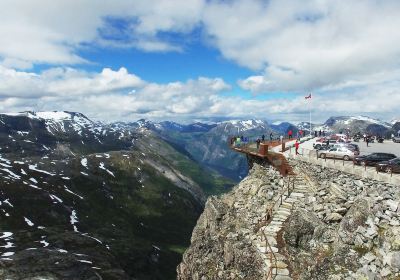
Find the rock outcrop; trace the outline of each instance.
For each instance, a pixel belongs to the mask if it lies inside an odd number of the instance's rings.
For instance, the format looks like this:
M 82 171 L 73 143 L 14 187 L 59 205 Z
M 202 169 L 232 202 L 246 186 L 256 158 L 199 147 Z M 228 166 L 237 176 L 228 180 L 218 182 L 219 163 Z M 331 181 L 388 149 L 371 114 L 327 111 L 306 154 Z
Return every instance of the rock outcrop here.
M 276 237 L 271 243 L 273 254 L 267 249 L 260 247 L 259 224 L 268 209 L 281 195 L 283 180 L 274 170 L 255 165 L 248 176 L 229 193 L 219 198 L 213 197 L 209 199 L 192 235 L 191 245 L 184 255 L 182 263 L 178 267 L 178 279 L 266 279 L 269 272 L 279 276 L 274 279 L 400 279 L 400 187 L 367 179 L 362 179 L 346 173 L 301 162 L 290 161 L 296 173 L 306 179 L 307 185 L 301 193 L 296 192 L 296 199 L 291 199 L 292 196 L 283 196 L 282 205 L 286 207 L 273 212 L 271 224 L 277 227 Z M 288 212 L 286 216 L 281 217 L 282 224 L 274 222 L 276 216 Z M 272 255 L 277 258 L 272 262 L 266 260 Z M 265 232 L 269 232 L 264 224 Z M 301 184 L 296 179 L 295 184 Z
M 263 255 L 254 244 L 255 235 L 254 229 L 270 204 L 277 191 L 281 188 L 282 181 L 277 172 L 255 165 L 248 176 L 229 193 L 218 198 L 214 197 L 209 197 L 204 211 L 197 223 L 192 235 L 191 246 L 184 255 L 183 260 L 178 269 L 178 279 L 262 279 L 266 277 L 266 272 L 263 268 Z

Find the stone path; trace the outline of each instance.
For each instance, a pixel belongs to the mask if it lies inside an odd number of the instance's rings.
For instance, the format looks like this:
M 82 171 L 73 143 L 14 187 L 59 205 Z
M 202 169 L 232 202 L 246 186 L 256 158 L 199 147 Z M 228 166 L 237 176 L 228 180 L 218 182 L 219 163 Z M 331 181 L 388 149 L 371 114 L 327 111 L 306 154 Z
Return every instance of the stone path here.
M 286 194 L 282 196 L 282 205 L 279 201 L 274 208 L 271 221 L 267 225 L 260 228 L 257 235 L 256 240 L 254 240 L 255 245 L 262 254 L 265 264 L 265 270 L 267 275 L 272 267 L 272 276 L 268 279 L 283 280 L 288 280 L 292 279 L 288 266 L 288 261 L 286 258 L 278 248 L 277 241 L 278 232 L 282 229 L 284 223 L 289 217 L 293 208 L 298 201 L 304 199 L 307 193 L 314 192 L 315 190 L 306 177 L 298 175 L 295 177 L 294 188 L 288 197 L 286 191 Z M 269 248 L 265 241 L 266 237 L 270 246 Z M 273 256 L 272 261 L 271 260 L 271 255 Z

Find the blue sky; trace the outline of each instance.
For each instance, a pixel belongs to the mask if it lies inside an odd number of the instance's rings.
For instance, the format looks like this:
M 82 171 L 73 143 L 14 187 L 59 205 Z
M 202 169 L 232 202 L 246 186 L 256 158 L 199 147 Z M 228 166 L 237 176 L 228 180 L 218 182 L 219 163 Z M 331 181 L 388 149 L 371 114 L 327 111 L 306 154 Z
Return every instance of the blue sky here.
M 61 110 L 80 111 L 93 118 L 107 121 L 145 118 L 157 120 L 165 119 L 189 122 L 194 119 L 225 118 L 239 119 L 254 118 L 299 122 L 307 119 L 305 95 L 313 91 L 312 108 L 315 121 L 321 122 L 334 115 L 367 115 L 388 120 L 400 118 L 396 104 L 400 104 L 399 81 L 400 44 L 399 19 L 400 5 L 398 1 L 342 1 L 246 0 L 219 1 L 193 0 L 148 0 L 117 0 L 110 2 L 100 2 L 93 0 L 74 1 L 28 0 L 4 0 L 0 5 L 2 24 L 0 28 L 0 111 L 47 110 Z

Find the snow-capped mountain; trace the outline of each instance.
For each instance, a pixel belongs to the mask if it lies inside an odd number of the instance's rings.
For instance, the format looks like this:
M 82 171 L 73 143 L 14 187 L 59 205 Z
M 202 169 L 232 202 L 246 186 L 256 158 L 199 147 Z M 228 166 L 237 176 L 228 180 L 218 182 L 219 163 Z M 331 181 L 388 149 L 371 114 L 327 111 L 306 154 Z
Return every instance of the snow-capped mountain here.
M 27 117 L 25 118 L 40 120 L 45 122 L 47 130 L 51 133 L 65 132 L 70 129 L 73 129 L 76 133 L 81 134 L 83 129 L 88 129 L 93 131 L 100 125 L 88 119 L 87 117 L 80 113 L 63 111 L 36 112 L 26 111 L 28 112 L 1 114 L 6 116 L 21 117 Z
M 268 122 L 264 121 L 265 120 L 254 119 L 251 119 L 247 120 L 233 120 L 221 122 L 217 124 L 216 128 L 218 129 L 223 128 L 223 131 L 231 135 L 235 135 L 243 133 L 248 133 L 252 131 L 258 130 L 259 131 L 270 129 Z
M 307 134 L 310 130 L 310 123 L 308 122 L 300 122 L 296 124 L 297 127 L 300 131 L 300 129 L 306 132 Z M 318 126 L 320 126 L 320 125 L 315 123 L 311 123 L 311 130 L 314 131 L 315 131 Z
M 369 133 L 379 135 L 383 135 L 392 127 L 391 124 L 377 119 L 365 116 L 338 116 L 336 117 L 330 117 L 323 125 L 315 127 L 316 130 L 321 130 L 334 133 L 347 132 L 351 134 L 360 133 Z
M 183 128 L 181 131 L 185 133 L 196 132 L 207 132 L 217 126 L 217 124 L 210 124 L 198 122 L 195 123 L 183 126 Z
M 0 274 L 2 279 L 40 278 L 65 279 L 173 279 L 180 256 L 172 246 L 182 247 L 188 244 L 193 227 L 201 211 L 205 199 L 204 192 L 212 194 L 218 184 L 229 181 L 203 167 L 177 150 L 145 127 L 147 121 L 139 121 L 134 124 L 115 123 L 111 125 L 92 121 L 82 114 L 69 112 L 26 112 L 17 114 L 0 114 L 0 261 L 3 265 Z
M 26 156 L 38 155 L 40 156 L 45 155 L 54 157 L 73 156 L 75 152 L 106 151 L 131 147 L 137 133 L 132 128 L 128 128 L 112 126 L 89 120 L 87 117 L 79 113 L 69 112 L 24 112 L 16 114 L 0 114 L 0 136 L 9 140 L 8 145 L 3 146 L 2 152 L 13 153 L 19 150 Z
M 400 117 L 398 118 L 393 119 L 389 122 L 393 125 L 397 123 L 400 123 Z

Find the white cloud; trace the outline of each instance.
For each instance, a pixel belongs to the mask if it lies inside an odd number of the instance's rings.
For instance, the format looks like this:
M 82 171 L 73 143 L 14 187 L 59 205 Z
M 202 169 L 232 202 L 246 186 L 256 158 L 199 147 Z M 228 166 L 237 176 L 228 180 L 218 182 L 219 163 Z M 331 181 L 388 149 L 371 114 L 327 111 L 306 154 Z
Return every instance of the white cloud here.
M 147 1 L 129 0 L 100 1 L 94 0 L 72 1 L 32 0 L 3 0 L 0 4 L 0 106 L 1 111 L 36 109 L 81 111 L 98 118 L 105 112 L 109 113 L 106 119 L 130 118 L 143 116 L 151 118 L 173 117 L 182 118 L 215 116 L 252 117 L 285 116 L 289 118 L 302 118 L 305 112 L 303 98 L 293 99 L 247 100 L 219 95 L 230 87 L 221 79 L 202 78 L 165 84 L 157 84 L 146 81 L 122 68 L 117 71 L 106 69 L 99 73 L 90 73 L 72 68 L 74 64 L 86 63 L 85 58 L 79 56 L 79 50 L 98 44 L 104 47 L 137 48 L 146 51 L 183 51 L 185 46 L 179 43 L 179 38 L 190 35 L 193 30 L 200 28 L 207 42 L 218 49 L 225 58 L 254 71 L 254 75 L 238 80 L 239 87 L 255 93 L 316 91 L 322 97 L 315 96 L 315 115 L 365 112 L 389 117 L 397 114 L 393 104 L 399 104 L 400 58 L 400 2 L 396 0 L 379 1 L 371 0 L 360 1 L 296 0 L 243 0 L 221 1 L 191 0 L 151 0 Z M 41 73 L 36 73 L 26 70 L 39 63 L 61 65 Z M 164 33 L 179 35 L 177 39 Z
M 109 46 L 134 47 L 148 51 L 173 51 L 180 50 L 180 47 L 159 38 L 159 32 L 190 32 L 200 21 L 200 17 L 202 12 L 203 0 L 168 0 L 130 1 L 122 0 L 106 1 L 88 0 L 78 1 L 62 0 L 58 1 L 46 0 L 33 1 L 29 0 L 3 0 L 0 4 L 0 57 L 9 61 L 11 60 L 26 61 L 23 65 L 19 63 L 12 66 L 24 69 L 31 63 L 70 64 L 86 63 L 86 60 L 77 54 L 84 44 L 101 43 Z M 126 21 L 125 27 L 121 30 L 112 28 L 112 20 Z M 123 40 L 113 40 L 116 31 L 123 36 Z M 102 36 L 101 31 L 105 31 L 106 39 Z M 6 66 L 11 66 L 9 63 L 2 64 Z
M 177 35 L 189 35 L 196 28 L 201 28 L 209 43 L 218 48 L 224 57 L 246 67 L 253 69 L 258 74 L 238 81 L 242 88 L 255 92 L 312 90 L 344 83 L 354 79 L 366 81 L 368 76 L 381 72 L 390 72 L 398 69 L 400 58 L 400 16 L 400 2 L 396 0 L 378 1 L 373 0 L 359 1 L 355 0 L 341 1 L 315 0 L 300 1 L 294 0 L 244 0 L 222 1 L 190 0 L 151 0 L 147 1 L 127 0 L 102 1 L 92 0 L 74 1 L 28 0 L 3 0 L 0 5 L 0 57 L 4 66 L 26 69 L 36 63 L 67 64 L 86 63 L 85 59 L 78 55 L 80 49 L 95 44 L 112 47 L 138 48 L 147 51 L 165 52 L 170 51 L 181 51 L 184 47 L 174 38 L 163 36 L 165 32 Z
M 0 98 L 9 97 L 28 98 L 49 96 L 47 97 L 64 96 L 69 97 L 78 95 L 93 94 L 107 94 L 141 86 L 145 83 L 140 78 L 133 74 L 129 74 L 125 68 L 120 68 L 117 72 L 105 67 L 101 73 L 89 73 L 71 68 L 52 68 L 39 74 L 28 72 L 20 71 L 0 66 Z
M 0 112 L 12 112 L 28 110 L 64 110 L 81 112 L 95 119 L 110 121 L 115 120 L 125 120 L 130 121 L 142 118 L 159 120 L 172 119 L 177 121 L 215 117 L 242 118 L 255 118 L 276 119 L 294 121 L 308 120 L 308 109 L 307 104 L 303 96 L 297 97 L 262 100 L 252 100 L 220 94 L 232 89 L 222 79 L 201 77 L 183 82 L 173 82 L 165 84 L 150 83 L 122 68 L 116 71 L 107 68 L 98 73 L 90 73 L 70 68 L 52 68 L 39 74 L 10 69 L 0 66 Z M 400 104 L 400 82 L 394 82 L 390 84 L 372 84 L 367 90 L 363 87 L 354 89 L 352 94 L 327 92 L 314 94 L 312 99 L 313 115 L 315 120 L 324 121 L 331 115 L 363 114 L 380 117 L 389 120 L 398 115 L 398 104 Z
M 284 91 L 304 91 L 317 89 L 328 86 L 334 86 L 354 79 L 367 81 L 368 77 L 384 71 L 388 72 L 397 70 L 400 59 L 400 33 L 397 28 L 400 24 L 398 14 L 400 10 L 400 1 L 315 1 L 270 1 L 267 5 L 262 1 L 234 1 L 234 4 L 219 3 L 210 6 L 208 16 L 208 32 L 213 35 L 215 44 L 219 47 L 225 56 L 245 66 L 261 71 L 261 73 L 239 81 L 239 85 L 245 89 L 255 92 Z M 224 18 L 223 24 L 218 18 Z
M 70 68 L 52 68 L 39 74 L 15 70 L 0 66 L 0 111 L 7 112 L 30 110 L 62 110 L 79 111 L 99 119 L 114 120 L 138 118 L 144 117 L 153 118 L 160 118 L 164 116 L 175 116 L 179 118 L 188 118 L 195 114 L 203 115 L 207 113 L 208 109 L 213 103 L 213 98 L 223 91 L 229 90 L 230 86 L 221 79 L 200 77 L 198 79 L 164 84 L 149 83 L 130 73 L 124 67 L 116 71 L 106 68 L 99 73 L 90 73 Z

